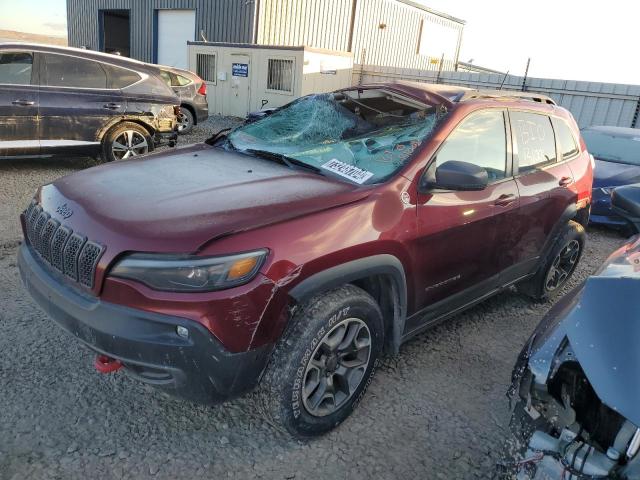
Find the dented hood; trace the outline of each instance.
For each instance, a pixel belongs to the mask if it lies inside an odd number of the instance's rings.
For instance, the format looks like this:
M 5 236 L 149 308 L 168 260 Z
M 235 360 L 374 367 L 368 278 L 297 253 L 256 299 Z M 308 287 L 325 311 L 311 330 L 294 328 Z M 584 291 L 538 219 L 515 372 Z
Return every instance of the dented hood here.
M 601 401 L 640 427 L 640 236 L 636 238 L 613 254 L 596 275 L 588 278 L 582 287 L 569 294 L 553 309 L 536 330 L 535 347 L 529 362 L 531 368 L 540 378 L 547 379 L 553 365 L 553 360 L 562 341 L 566 338 L 591 385 Z
M 357 200 L 367 195 L 370 189 L 327 178 L 317 174 L 289 168 L 274 162 L 224 150 L 202 144 L 144 158 L 104 165 L 64 177 L 40 189 L 40 201 L 44 208 L 59 220 L 94 240 L 105 244 L 110 255 L 126 250 L 176 252 L 195 252 L 208 241 L 233 232 L 250 229 L 308 214 Z M 68 216 L 62 219 L 60 212 Z

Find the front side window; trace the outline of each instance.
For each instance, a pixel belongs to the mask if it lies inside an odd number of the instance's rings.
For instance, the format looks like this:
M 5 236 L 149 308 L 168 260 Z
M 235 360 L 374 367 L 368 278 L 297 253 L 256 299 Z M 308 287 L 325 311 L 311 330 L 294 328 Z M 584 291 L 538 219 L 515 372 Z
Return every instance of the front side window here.
M 42 84 L 48 86 L 53 86 L 104 89 L 107 88 L 107 76 L 105 70 L 100 63 L 92 60 L 85 59 L 63 55 L 48 54 L 44 55 L 45 63 L 45 72 Z
M 31 81 L 33 57 L 30 53 L 22 52 L 13 52 L 9 53 L 0 53 L 0 84 L 25 85 L 29 85 Z
M 360 184 L 378 183 L 390 177 L 411 159 L 414 152 L 430 134 L 436 124 L 437 117 L 436 108 L 383 90 L 365 90 L 313 95 L 300 98 L 257 122 L 242 126 L 230 133 L 225 147 L 264 157 L 266 153 L 287 158 L 325 175 L 345 179 Z
M 491 182 L 505 178 L 506 172 L 507 151 L 504 114 L 501 110 L 486 110 L 471 115 L 462 121 L 449 136 L 438 151 L 435 161 L 435 168 L 448 161 L 462 161 L 474 164 L 485 169 Z
M 511 111 L 510 115 L 512 127 L 514 131 L 518 153 L 519 173 L 525 173 L 531 171 L 542 165 L 555 162 L 557 158 L 554 132 L 551 124 L 551 120 L 547 115 L 525 112 Z

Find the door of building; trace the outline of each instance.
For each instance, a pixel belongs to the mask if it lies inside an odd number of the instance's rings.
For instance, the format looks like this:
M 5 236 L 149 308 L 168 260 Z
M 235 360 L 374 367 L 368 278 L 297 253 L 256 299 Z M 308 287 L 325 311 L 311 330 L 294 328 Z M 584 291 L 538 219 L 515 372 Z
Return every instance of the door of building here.
M 171 66 L 184 69 L 188 69 L 188 47 L 187 42 L 195 40 L 195 10 L 166 10 L 162 9 L 157 11 L 157 64 Z
M 244 118 L 249 111 L 250 93 L 250 80 L 252 73 L 250 61 L 250 55 L 244 54 L 228 53 L 225 59 L 226 70 L 230 73 L 229 79 L 226 85 L 226 92 L 224 100 L 224 114 Z

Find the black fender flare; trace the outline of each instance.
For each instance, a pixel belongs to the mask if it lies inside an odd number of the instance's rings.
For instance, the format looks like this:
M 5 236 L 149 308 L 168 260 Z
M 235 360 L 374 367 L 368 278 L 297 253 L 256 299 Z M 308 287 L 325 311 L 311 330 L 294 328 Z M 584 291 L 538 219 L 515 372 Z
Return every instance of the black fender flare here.
M 289 291 L 289 295 L 298 303 L 304 303 L 315 295 L 351 282 L 376 275 L 388 275 L 392 280 L 394 311 L 393 322 L 391 326 L 392 336 L 390 340 L 390 345 L 393 353 L 397 353 L 401 344 L 407 313 L 407 287 L 405 271 L 402 262 L 395 256 L 388 254 L 380 254 L 358 259 L 334 266 L 314 274 L 304 279 Z
M 540 255 L 536 271 L 542 266 L 547 256 L 555 244 L 564 226 L 568 224 L 569 221 L 574 219 L 579 212 L 575 203 L 572 203 L 567 206 L 562 214 L 556 222 L 546 240 Z

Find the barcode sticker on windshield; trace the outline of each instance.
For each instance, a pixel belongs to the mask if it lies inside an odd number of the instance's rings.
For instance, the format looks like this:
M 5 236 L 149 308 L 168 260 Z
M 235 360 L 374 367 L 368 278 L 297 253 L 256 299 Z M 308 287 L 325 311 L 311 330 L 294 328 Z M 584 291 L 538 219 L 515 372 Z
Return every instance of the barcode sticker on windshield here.
M 361 184 L 365 182 L 374 175 L 374 173 L 359 168 L 352 165 L 347 164 L 336 159 L 332 159 L 321 166 L 323 168 L 353 181 L 359 184 Z

